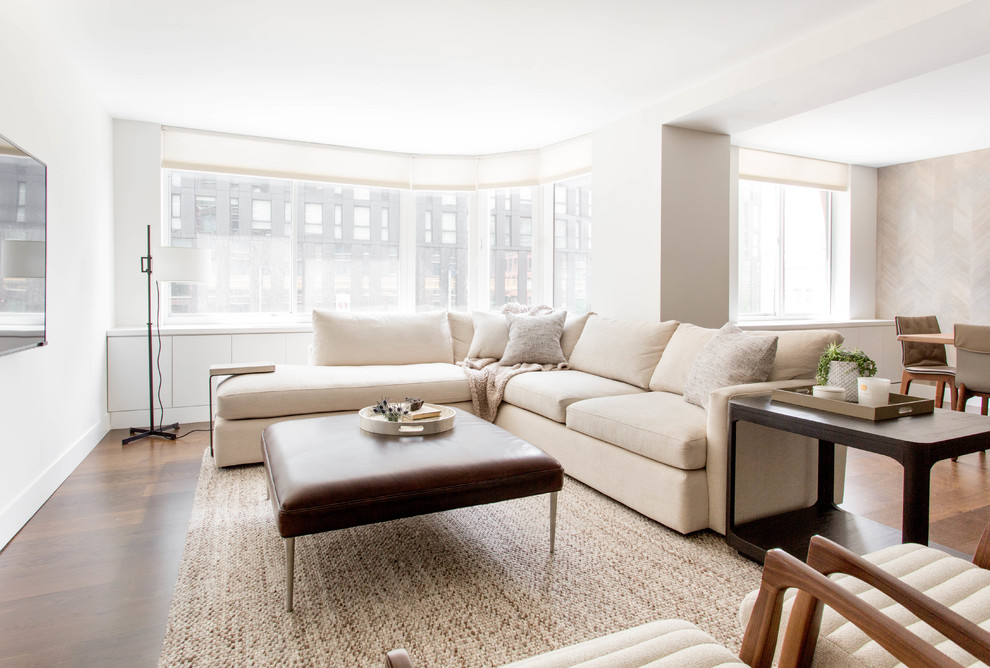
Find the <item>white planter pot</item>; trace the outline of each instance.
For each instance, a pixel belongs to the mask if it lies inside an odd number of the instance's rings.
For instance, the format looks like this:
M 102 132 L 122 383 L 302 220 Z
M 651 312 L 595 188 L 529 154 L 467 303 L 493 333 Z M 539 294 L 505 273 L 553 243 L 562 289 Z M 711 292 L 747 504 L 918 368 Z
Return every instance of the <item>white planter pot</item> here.
M 829 370 L 827 382 L 828 386 L 842 387 L 845 391 L 845 401 L 857 401 L 858 394 L 857 379 L 860 376 L 857 362 L 830 361 L 829 366 Z

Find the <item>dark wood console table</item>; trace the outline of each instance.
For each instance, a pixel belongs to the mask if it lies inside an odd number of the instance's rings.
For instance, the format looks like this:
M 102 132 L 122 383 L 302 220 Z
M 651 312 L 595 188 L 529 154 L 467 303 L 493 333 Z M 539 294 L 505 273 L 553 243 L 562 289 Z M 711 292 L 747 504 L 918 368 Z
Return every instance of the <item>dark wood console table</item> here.
M 762 563 L 766 550 L 779 547 L 802 559 L 806 558 L 810 537 L 815 534 L 824 535 L 855 552 L 864 553 L 899 542 L 929 543 L 930 469 L 936 461 L 990 448 L 990 418 L 974 414 L 937 409 L 933 413 L 875 422 L 779 402 L 772 402 L 769 394 L 734 398 L 729 403 L 729 430 L 726 541 L 742 554 Z M 748 422 L 818 439 L 818 501 L 810 507 L 736 525 L 735 492 L 736 431 L 738 422 Z M 902 527 L 901 532 L 840 509 L 834 502 L 834 445 L 838 444 L 888 456 L 901 463 L 904 469 Z

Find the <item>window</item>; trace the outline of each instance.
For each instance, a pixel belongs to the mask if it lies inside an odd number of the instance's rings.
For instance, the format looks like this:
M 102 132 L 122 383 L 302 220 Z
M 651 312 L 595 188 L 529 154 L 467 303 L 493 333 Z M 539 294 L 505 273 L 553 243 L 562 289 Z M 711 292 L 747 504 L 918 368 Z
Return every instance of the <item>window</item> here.
M 451 310 L 466 310 L 468 306 L 468 231 L 470 207 L 468 193 L 415 193 L 416 226 L 416 310 L 446 309 Z M 434 221 L 440 221 L 440 235 L 435 234 Z
M 822 317 L 830 315 L 831 305 L 830 249 L 831 245 L 831 191 L 809 187 L 794 186 L 739 179 L 739 269 L 738 282 L 740 319 Z
M 164 317 L 172 322 L 239 320 L 256 323 L 273 315 L 304 320 L 312 308 L 347 310 L 455 310 L 498 308 L 507 303 L 551 303 L 587 311 L 590 246 L 590 177 L 542 186 L 484 191 L 434 192 L 365 187 L 252 176 L 238 176 L 167 169 L 163 171 L 163 244 L 213 249 L 216 285 L 168 284 L 162 286 L 168 308 Z M 553 202 L 554 220 L 548 220 L 541 212 Z M 540 257 L 553 258 L 554 266 L 542 266 Z M 470 246 L 473 239 L 481 249 L 480 255 Z M 542 242 L 543 233 L 553 230 L 553 236 Z M 472 254 L 478 261 L 476 268 L 469 265 Z
M 591 176 L 587 175 L 554 184 L 554 231 L 553 302 L 555 307 L 583 313 L 590 310 L 591 265 L 591 235 L 592 205 Z
M 515 188 L 490 191 L 488 197 L 488 214 L 490 247 L 489 270 L 489 308 L 496 309 L 507 303 L 533 304 L 533 205 L 533 188 Z

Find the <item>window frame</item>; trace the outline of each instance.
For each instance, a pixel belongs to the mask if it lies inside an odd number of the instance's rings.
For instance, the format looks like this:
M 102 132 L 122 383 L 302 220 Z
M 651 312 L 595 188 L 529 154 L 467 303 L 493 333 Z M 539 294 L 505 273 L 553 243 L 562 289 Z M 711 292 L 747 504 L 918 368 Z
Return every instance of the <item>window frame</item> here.
M 737 194 L 743 182 L 774 184 L 780 188 L 778 207 L 779 211 L 777 228 L 778 233 L 775 279 L 774 313 L 747 314 L 742 311 L 743 292 L 740 283 L 742 238 L 744 233 L 741 214 L 742 198 L 737 196 L 736 213 L 736 241 L 734 250 L 736 319 L 741 323 L 781 322 L 786 321 L 830 321 L 836 317 L 835 248 L 837 218 L 836 191 L 815 185 L 779 182 L 767 179 L 745 178 L 741 176 L 737 179 Z M 826 254 L 824 261 L 827 273 L 827 285 L 826 296 L 828 303 L 828 310 L 824 313 L 801 313 L 785 314 L 784 303 L 787 284 L 784 250 L 786 243 L 785 200 L 786 191 L 791 188 L 805 188 L 828 194 L 826 219 L 827 223 Z

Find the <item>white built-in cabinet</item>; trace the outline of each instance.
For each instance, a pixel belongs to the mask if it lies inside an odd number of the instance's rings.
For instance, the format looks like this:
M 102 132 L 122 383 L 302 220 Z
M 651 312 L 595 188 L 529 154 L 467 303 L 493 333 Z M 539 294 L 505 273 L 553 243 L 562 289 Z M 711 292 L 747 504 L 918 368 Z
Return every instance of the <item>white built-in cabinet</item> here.
M 153 337 L 156 421 L 185 423 L 208 421 L 209 388 L 209 369 L 211 365 L 253 362 L 273 362 L 277 364 L 307 364 L 312 337 L 310 331 L 222 332 L 196 332 L 180 329 L 168 331 L 163 329 L 161 337 L 161 353 L 159 359 L 159 341 L 157 335 Z M 108 406 L 112 428 L 145 426 L 149 418 L 148 354 L 147 331 L 142 328 L 128 328 L 107 332 L 108 383 Z M 164 411 L 164 420 L 159 414 L 159 393 Z
M 157 367 L 155 389 L 156 421 L 185 423 L 209 421 L 209 366 L 216 364 L 259 362 L 273 362 L 277 364 L 307 364 L 312 335 L 308 325 L 282 331 L 221 331 L 217 329 L 163 329 L 161 339 L 161 403 L 165 409 L 164 420 L 158 414 L 158 374 Z M 108 408 L 113 428 L 146 426 L 148 419 L 148 354 L 146 328 L 128 328 L 108 332 Z M 897 385 L 901 374 L 900 349 L 892 321 L 862 321 L 829 325 L 813 325 L 839 330 L 845 338 L 845 346 L 861 348 L 878 363 L 878 376 L 889 378 Z M 158 356 L 158 338 L 154 337 L 154 353 Z M 773 329 L 769 327 L 746 326 L 746 329 Z M 925 392 L 921 386 L 918 393 L 912 384 L 912 392 L 918 394 Z M 949 355 L 955 355 L 950 346 Z

